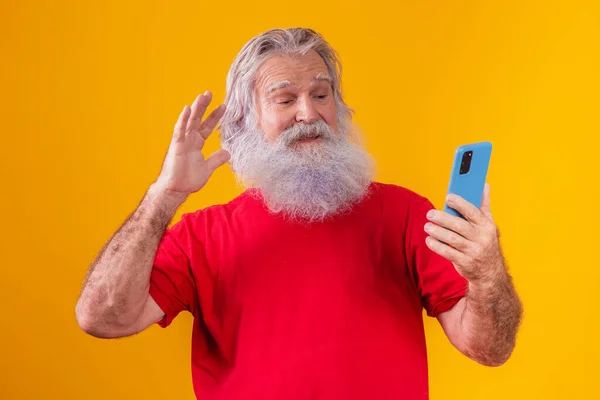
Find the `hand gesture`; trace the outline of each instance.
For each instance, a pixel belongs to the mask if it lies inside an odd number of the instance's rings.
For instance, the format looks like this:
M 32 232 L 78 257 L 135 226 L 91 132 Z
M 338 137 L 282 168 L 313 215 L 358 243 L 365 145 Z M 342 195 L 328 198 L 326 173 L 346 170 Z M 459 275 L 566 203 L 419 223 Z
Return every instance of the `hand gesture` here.
M 504 271 L 504 261 L 499 242 L 497 228 L 493 220 L 490 208 L 490 194 L 489 185 L 486 184 L 480 209 L 457 195 L 451 194 L 447 197 L 447 204 L 466 218 L 457 217 L 443 211 L 432 210 L 426 215 L 430 222 L 425 224 L 425 231 L 430 235 L 426 239 L 427 246 L 432 250 L 452 262 L 459 273 L 469 281 L 475 283 L 493 283 L 496 276 Z
M 220 149 L 206 159 L 201 151 L 207 139 L 225 112 L 225 105 L 220 105 L 202 122 L 202 118 L 212 99 L 212 94 L 208 91 L 197 97 L 191 107 L 185 106 L 175 126 L 172 140 L 165 158 L 161 172 L 155 184 L 161 190 L 186 197 L 190 194 L 199 190 L 204 186 L 215 169 L 227 162 L 231 156 L 226 150 Z

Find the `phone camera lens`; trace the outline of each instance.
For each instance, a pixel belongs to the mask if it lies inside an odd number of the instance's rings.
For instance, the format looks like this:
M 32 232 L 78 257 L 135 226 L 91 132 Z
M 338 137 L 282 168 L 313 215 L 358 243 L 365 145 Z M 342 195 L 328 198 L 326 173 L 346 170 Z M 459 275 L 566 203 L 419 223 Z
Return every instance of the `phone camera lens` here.
M 464 153 L 461 161 L 460 174 L 465 174 L 469 172 L 471 164 L 472 156 L 473 152 L 472 151 L 468 151 Z

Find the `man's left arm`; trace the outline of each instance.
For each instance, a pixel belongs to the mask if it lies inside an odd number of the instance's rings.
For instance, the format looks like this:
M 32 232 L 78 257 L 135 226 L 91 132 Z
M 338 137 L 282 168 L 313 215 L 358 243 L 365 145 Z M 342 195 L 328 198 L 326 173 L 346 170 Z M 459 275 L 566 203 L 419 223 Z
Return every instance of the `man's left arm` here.
M 427 216 L 430 222 L 426 224 L 425 230 L 429 235 L 426 239 L 427 246 L 433 251 L 452 262 L 457 270 L 468 282 L 468 294 L 451 309 L 439 315 L 438 319 L 450 341 L 457 349 L 470 358 L 481 364 L 489 366 L 499 366 L 506 362 L 514 349 L 517 332 L 522 316 L 522 306 L 506 267 L 499 241 L 498 231 L 491 214 L 490 207 L 489 185 L 486 185 L 480 209 L 458 196 L 448 195 L 447 204 L 466 218 L 460 218 L 438 210 L 432 210 Z

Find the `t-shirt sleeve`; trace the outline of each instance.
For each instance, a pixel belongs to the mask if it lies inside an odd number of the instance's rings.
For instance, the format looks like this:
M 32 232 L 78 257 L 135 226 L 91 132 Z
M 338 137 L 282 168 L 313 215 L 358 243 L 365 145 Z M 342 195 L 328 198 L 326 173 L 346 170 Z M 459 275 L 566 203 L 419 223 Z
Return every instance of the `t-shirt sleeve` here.
M 412 272 L 423 306 L 430 317 L 436 317 L 440 314 L 452 308 L 460 299 L 466 295 L 467 287 L 467 280 L 459 274 L 451 262 L 429 249 L 425 241 L 427 234 L 423 229 L 428 220 L 426 215 L 429 210 L 434 209 L 433 204 L 427 199 L 420 197 L 410 203 L 408 219 L 406 242 L 407 247 L 406 251 L 409 267 Z
M 182 220 L 166 231 L 159 244 L 151 273 L 149 293 L 165 315 L 158 323 L 163 328 L 167 327 L 180 312 L 186 310 L 194 314 L 197 302 L 196 287 L 191 268 L 190 259 L 184 250 L 187 246 L 188 232 L 185 220 Z

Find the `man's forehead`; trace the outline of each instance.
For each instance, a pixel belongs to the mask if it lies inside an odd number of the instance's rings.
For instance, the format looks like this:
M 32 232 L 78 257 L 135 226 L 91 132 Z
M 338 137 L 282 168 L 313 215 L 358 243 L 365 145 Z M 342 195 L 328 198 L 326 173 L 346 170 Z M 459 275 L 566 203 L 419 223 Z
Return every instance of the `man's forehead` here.
M 328 73 L 327 66 L 318 54 L 315 52 L 301 57 L 281 56 L 275 56 L 265 61 L 263 65 L 259 68 L 257 75 L 257 88 L 264 90 L 269 89 L 271 90 L 287 86 L 301 86 L 315 82 L 322 81 L 327 81 L 331 82 L 331 77 Z

